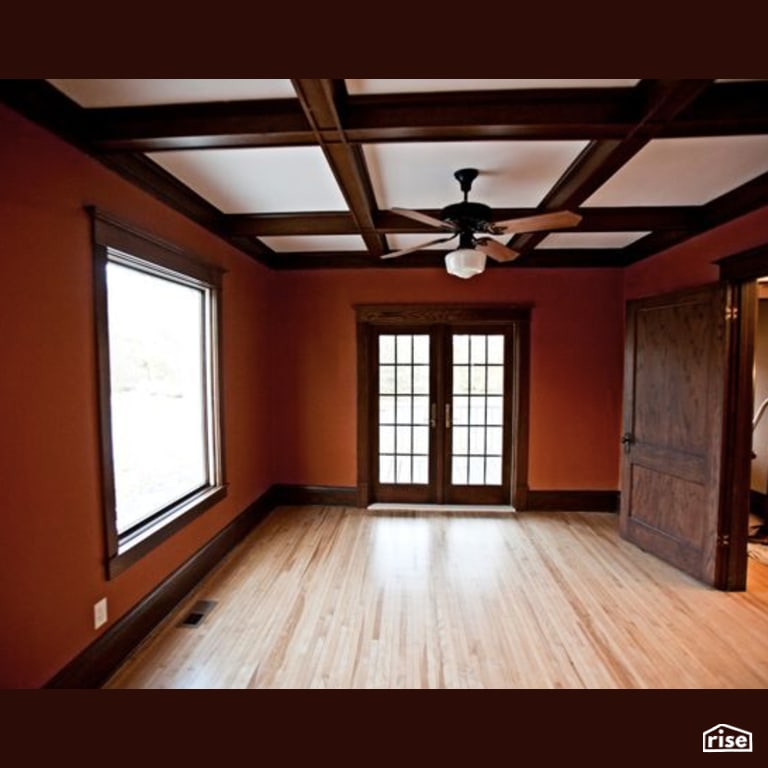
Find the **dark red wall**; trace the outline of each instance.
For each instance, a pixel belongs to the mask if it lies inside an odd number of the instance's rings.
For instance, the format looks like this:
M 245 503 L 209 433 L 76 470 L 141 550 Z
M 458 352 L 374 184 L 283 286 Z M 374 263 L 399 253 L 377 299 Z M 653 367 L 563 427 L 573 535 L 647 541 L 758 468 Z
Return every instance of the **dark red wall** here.
M 620 424 L 622 360 L 622 274 L 620 270 L 488 270 L 482 275 L 465 281 L 447 275 L 444 270 L 415 270 L 335 271 L 282 273 L 278 284 L 276 318 L 280 352 L 274 375 L 279 382 L 275 415 L 279 422 L 274 431 L 280 482 L 351 486 L 356 484 L 356 348 L 354 304 L 362 303 L 413 302 L 485 302 L 532 303 L 530 445 L 530 486 L 535 489 L 616 489 L 618 482 L 618 446 Z
M 0 687 L 35 687 L 44 683 L 99 635 L 93 630 L 92 603 L 107 596 L 110 620 L 105 630 L 270 486 L 272 453 L 267 430 L 270 338 L 266 324 L 271 274 L 243 255 L 121 179 L 81 153 L 0 106 L 0 356 L 3 368 L 0 378 L 0 467 L 0 616 Z M 113 581 L 104 580 L 100 486 L 90 231 L 85 204 L 94 204 L 226 267 L 223 310 L 224 417 L 229 497 Z

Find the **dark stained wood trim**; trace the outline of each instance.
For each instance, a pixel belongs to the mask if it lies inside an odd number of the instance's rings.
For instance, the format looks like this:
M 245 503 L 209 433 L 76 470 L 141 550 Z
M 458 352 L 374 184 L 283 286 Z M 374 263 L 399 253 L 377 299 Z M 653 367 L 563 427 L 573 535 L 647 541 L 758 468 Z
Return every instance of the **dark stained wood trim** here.
M 304 111 L 339 185 L 365 243 L 373 258 L 385 252 L 385 239 L 374 230 L 374 213 L 377 209 L 371 184 L 360 147 L 347 143 L 334 99 L 338 96 L 339 90 L 334 81 L 326 79 L 293 79 L 292 82 Z M 337 131 L 341 139 L 341 143 L 329 142 L 324 132 Z
M 612 249 L 608 248 L 592 249 L 563 249 L 538 248 L 524 254 L 515 261 L 508 264 L 487 264 L 492 269 L 510 269 L 533 268 L 543 269 L 582 268 L 624 268 L 625 262 L 624 249 Z
M 747 557 L 748 513 L 750 501 L 753 405 L 754 401 L 753 376 L 758 303 L 756 282 L 748 281 L 729 285 L 727 301 L 733 316 L 726 324 L 727 379 L 725 385 L 721 454 L 720 514 L 718 544 L 723 555 L 717 559 L 719 567 L 715 575 L 715 587 L 725 590 L 745 590 L 747 585 Z M 768 274 L 768 258 L 765 267 Z
M 328 486 L 297 485 L 293 484 L 276 484 L 272 489 L 276 506 L 288 505 L 292 506 L 309 505 L 337 506 L 356 507 L 358 503 L 358 489 L 354 487 Z
M 113 155 L 98 155 L 97 159 L 103 164 L 154 197 L 216 234 L 220 234 L 221 214 L 219 210 L 146 156 L 139 155 L 115 154 Z
M 281 213 L 256 215 L 242 214 L 224 215 L 221 220 L 221 232 L 227 236 L 245 236 L 254 237 L 284 235 L 330 234 L 355 234 L 359 232 L 352 214 L 339 212 L 311 212 L 296 214 Z M 583 220 L 575 227 L 569 230 L 581 232 L 687 230 L 699 226 L 699 208 L 681 206 L 677 207 L 644 207 L 630 208 L 584 207 L 577 210 Z M 419 233 L 432 234 L 436 232 L 435 228 L 389 211 L 378 211 L 374 217 L 374 228 L 379 234 L 394 233 Z M 535 215 L 540 212 L 538 208 L 514 208 L 510 209 L 494 209 L 495 218 L 499 221 Z M 441 210 L 424 209 L 420 212 L 439 220 Z
M 269 489 L 234 520 L 157 586 L 126 614 L 71 661 L 45 684 L 45 688 L 71 689 L 78 688 L 97 688 L 104 684 L 139 643 L 174 610 L 189 592 L 236 546 L 277 506 L 274 489 Z
M 697 216 L 690 226 L 679 231 L 657 232 L 623 249 L 625 265 L 635 263 L 736 218 L 768 205 L 768 172 L 767 172 L 701 207 Z M 748 258 L 748 251 L 737 254 L 736 258 L 742 261 Z M 726 272 L 730 271 L 733 266 L 728 266 Z M 762 275 L 762 271 L 754 277 Z
M 550 89 L 357 96 L 348 98 L 345 111 L 345 129 L 350 139 L 357 142 L 402 141 L 430 139 L 450 140 L 483 139 L 592 139 L 598 137 L 623 137 L 631 130 L 638 117 L 632 88 L 584 88 L 580 89 Z
M 533 304 L 372 304 L 359 304 L 354 306 L 357 322 L 380 325 L 400 325 L 423 326 L 447 323 L 462 324 L 497 322 L 523 322 L 529 320 Z
M 29 119 L 43 126 L 90 155 L 94 154 L 87 139 L 88 131 L 88 116 L 85 110 L 44 79 L 0 79 L 0 101 L 4 103 Z
M 756 280 L 762 277 L 768 276 L 768 242 L 766 244 L 752 248 L 724 258 L 717 261 L 720 271 L 720 279 L 727 281 L 743 281 Z
M 642 116 L 623 139 L 593 141 L 573 164 L 542 202 L 541 210 L 576 209 L 645 146 L 677 114 L 688 106 L 712 84 L 713 80 L 642 80 L 635 89 L 635 97 L 643 103 Z M 546 236 L 541 233 L 533 233 L 512 238 L 510 247 L 524 252 L 533 248 Z
M 124 151 L 145 152 L 192 149 L 306 145 L 314 143 L 314 134 L 297 99 L 273 99 L 271 100 L 89 109 L 87 113 L 89 138 L 97 149 L 104 152 Z
M 382 259 L 374 257 L 366 252 L 317 252 L 276 254 L 269 261 L 269 266 L 276 270 L 378 269 L 391 270 L 414 269 L 445 269 L 444 257 L 449 251 L 432 250 L 412 253 L 402 259 Z M 623 268 L 627 263 L 622 249 L 537 249 L 512 262 L 503 264 L 488 260 L 486 270 L 533 268 L 557 269 L 562 268 Z
M 527 492 L 527 502 L 524 508 L 515 507 L 523 511 L 584 511 L 617 513 L 619 509 L 620 491 L 570 490 L 529 490 Z
M 329 89 L 340 119 L 340 126 L 321 126 L 325 143 L 342 143 L 341 129 L 350 143 L 404 141 L 474 139 L 534 139 L 589 140 L 626 138 L 644 118 L 644 112 L 652 98 L 647 80 L 632 88 L 537 89 L 500 91 L 348 96 L 341 80 L 333 80 Z M 250 101 L 87 109 L 77 108 L 81 117 L 73 124 L 43 107 L 46 100 L 70 100 L 44 80 L 9 80 L 1 92 L 6 103 L 24 105 L 28 110 L 38 104 L 41 116 L 56 121 L 100 151 L 146 152 L 179 149 L 252 146 L 291 146 L 314 143 L 315 136 L 298 101 L 292 98 Z M 764 82 L 713 84 L 673 121 L 661 114 L 646 121 L 659 136 L 740 135 L 768 132 L 768 88 Z M 43 99 L 30 98 L 31 88 L 49 92 Z M 317 110 L 318 118 L 331 119 L 329 110 Z
M 648 87 L 641 84 L 634 88 L 541 89 L 501 91 L 348 96 L 343 88 L 343 80 L 334 80 L 331 89 L 347 140 L 357 143 L 395 141 L 491 139 L 552 139 L 569 140 L 625 138 L 643 118 Z M 100 149 L 137 151 L 244 146 L 288 146 L 314 143 L 314 135 L 295 98 L 224 103 L 93 109 L 89 110 L 89 135 Z M 649 124 L 660 122 L 658 136 L 746 135 L 768 131 L 768 114 L 765 83 L 715 84 L 675 121 L 670 124 L 662 115 L 650 119 Z M 323 126 L 323 140 L 329 144 L 343 141 L 337 129 Z M 318 110 L 318 117 L 330 118 L 328 110 Z
M 265 236 L 326 234 L 359 234 L 352 213 L 336 212 L 313 212 L 297 214 L 288 213 L 280 214 L 231 214 L 224 217 L 222 223 L 222 231 L 228 235 L 259 237 Z
M 512 418 L 515 431 L 513 438 L 513 475 L 511 479 L 512 505 L 517 509 L 525 509 L 529 502 L 528 472 L 529 466 L 530 383 L 531 379 L 531 312 L 527 312 L 525 316 L 518 318 L 515 323 L 515 339 L 513 352 L 517 357 L 513 369 L 513 411 Z
M 369 372 L 372 368 L 371 355 L 375 353 L 372 348 L 373 344 L 373 328 L 370 323 L 362 322 L 358 316 L 356 320 L 356 362 L 357 406 L 356 412 L 357 424 L 357 502 L 359 507 L 365 508 L 370 504 L 373 497 L 373 483 L 374 473 L 372 465 L 371 435 L 369 433 L 369 415 L 371 411 L 371 393 L 369 385 Z
M 96 344 L 97 389 L 99 430 L 99 452 L 102 510 L 115 510 L 115 498 L 114 467 L 110 390 L 111 384 L 111 373 L 108 338 L 108 308 L 106 270 L 107 264 L 107 246 L 98 243 L 94 236 L 92 268 L 94 315 L 94 336 Z M 115 515 L 107 513 L 101 515 L 104 525 L 104 543 L 105 551 L 109 558 L 118 551 L 119 542 Z
M 673 122 L 666 125 L 660 135 L 664 137 L 721 135 L 743 135 L 768 133 L 768 81 L 752 82 L 716 83 L 679 114 Z
M 712 228 L 739 216 L 746 214 L 768 205 L 768 171 L 752 180 L 712 201 L 705 206 L 702 212 L 702 216 L 705 222 L 706 229 Z

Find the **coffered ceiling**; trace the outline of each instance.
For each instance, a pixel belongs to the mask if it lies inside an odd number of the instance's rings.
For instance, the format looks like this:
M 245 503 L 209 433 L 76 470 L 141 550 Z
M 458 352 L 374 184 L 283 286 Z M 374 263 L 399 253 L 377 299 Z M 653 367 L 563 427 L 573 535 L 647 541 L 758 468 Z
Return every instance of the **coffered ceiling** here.
M 625 266 L 768 203 L 768 80 L 526 79 L 391 79 L 52 79 L 48 80 L 0 80 L 0 101 L 42 124 L 263 263 L 275 269 L 345 267 L 407 268 L 440 265 L 445 245 L 432 246 L 391 260 L 381 258 L 394 250 L 414 247 L 441 236 L 433 226 L 395 213 L 392 208 L 413 209 L 438 219 L 442 208 L 463 198 L 453 172 L 470 166 L 481 171 L 468 198 L 492 207 L 495 222 L 559 210 L 573 210 L 583 217 L 575 228 L 496 237 L 522 254 L 508 266 Z

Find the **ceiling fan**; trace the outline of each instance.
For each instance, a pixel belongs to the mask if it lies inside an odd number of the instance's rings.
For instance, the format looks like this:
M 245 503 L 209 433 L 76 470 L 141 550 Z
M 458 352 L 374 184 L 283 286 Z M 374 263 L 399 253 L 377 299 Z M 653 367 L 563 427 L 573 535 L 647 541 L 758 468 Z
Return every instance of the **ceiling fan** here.
M 580 215 L 567 211 L 554 212 L 496 222 L 492 221 L 492 209 L 487 205 L 467 201 L 472 184 L 479 174 L 478 169 L 466 168 L 453 173 L 464 195 L 464 201 L 445 207 L 440 214 L 440 219 L 412 210 L 394 207 L 391 211 L 451 234 L 416 246 L 384 254 L 383 259 L 396 258 L 438 244 L 459 238 L 459 248 L 446 256 L 446 266 L 449 273 L 466 278 L 484 271 L 486 256 L 498 262 L 509 262 L 520 256 L 518 252 L 492 239 L 491 235 L 508 235 L 574 226 L 582 220 Z

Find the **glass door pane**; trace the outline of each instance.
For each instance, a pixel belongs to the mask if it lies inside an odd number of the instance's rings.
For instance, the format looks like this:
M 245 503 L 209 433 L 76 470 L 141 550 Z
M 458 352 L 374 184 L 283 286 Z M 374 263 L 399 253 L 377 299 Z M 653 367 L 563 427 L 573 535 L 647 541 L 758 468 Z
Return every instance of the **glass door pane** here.
M 430 449 L 430 338 L 428 334 L 380 334 L 378 341 L 378 478 L 379 485 L 424 486 L 429 485 Z
M 452 376 L 451 411 L 452 415 L 449 470 L 450 476 L 449 483 L 453 486 L 503 486 L 503 446 L 505 338 L 503 334 L 452 334 Z

